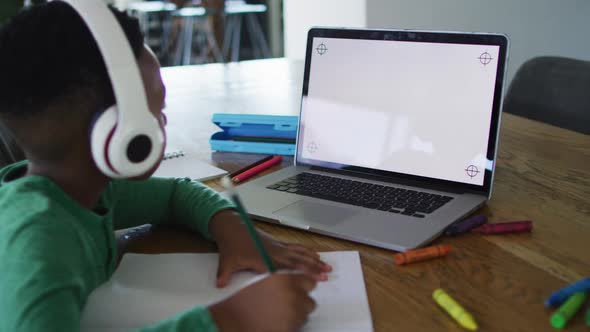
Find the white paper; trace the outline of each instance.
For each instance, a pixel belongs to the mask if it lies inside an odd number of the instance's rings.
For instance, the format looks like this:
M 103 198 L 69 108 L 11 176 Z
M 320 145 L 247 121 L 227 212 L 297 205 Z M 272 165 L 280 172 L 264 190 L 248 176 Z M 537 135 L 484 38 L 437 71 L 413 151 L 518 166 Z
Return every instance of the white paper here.
M 153 176 L 155 177 L 172 178 L 178 178 L 187 177 L 199 181 L 205 181 L 220 177 L 228 173 L 224 170 L 214 166 L 199 159 L 189 154 L 185 153 L 177 157 L 163 160 Z
M 152 255 L 126 254 L 111 279 L 91 293 L 82 315 L 81 330 L 89 332 L 108 331 L 123 331 L 150 325 L 196 306 L 206 306 L 224 299 L 249 284 L 267 276 L 244 272 L 233 276 L 230 285 L 222 289 L 215 288 L 215 283 L 218 259 L 218 254 L 170 254 Z M 354 332 L 373 331 L 372 324 L 358 251 L 320 253 L 322 259 L 332 265 L 334 269 L 327 282 L 320 282 L 315 290 L 311 294 L 318 304 L 317 309 L 310 316 L 302 331 L 308 332 L 315 331 Z

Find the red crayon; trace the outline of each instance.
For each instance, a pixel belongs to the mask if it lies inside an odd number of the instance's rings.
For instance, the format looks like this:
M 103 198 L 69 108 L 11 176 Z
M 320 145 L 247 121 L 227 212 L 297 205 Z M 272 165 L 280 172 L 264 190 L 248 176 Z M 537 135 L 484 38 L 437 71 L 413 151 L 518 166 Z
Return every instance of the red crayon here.
M 281 156 L 275 156 L 269 160 L 252 168 L 245 171 L 244 172 L 233 177 L 232 180 L 237 183 L 241 182 L 267 169 L 281 162 L 282 158 Z
M 530 232 L 532 229 L 532 221 L 528 220 L 523 221 L 518 221 L 502 223 L 488 224 L 483 225 L 473 229 L 472 232 L 480 233 L 485 235 L 498 234 L 516 233 L 525 232 Z
M 249 165 L 242 168 L 230 174 L 229 175 L 230 179 L 233 178 L 238 175 L 267 161 L 273 158 L 275 156 L 270 155 Z

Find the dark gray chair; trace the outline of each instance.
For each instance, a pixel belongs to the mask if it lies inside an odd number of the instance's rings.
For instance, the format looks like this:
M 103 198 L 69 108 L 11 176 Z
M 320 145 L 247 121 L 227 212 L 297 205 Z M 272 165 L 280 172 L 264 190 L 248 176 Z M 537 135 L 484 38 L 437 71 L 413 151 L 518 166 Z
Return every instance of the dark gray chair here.
M 504 102 L 504 111 L 510 113 L 575 131 L 586 134 L 590 134 L 590 61 L 585 61 L 560 57 L 539 57 L 528 60 L 521 66 L 512 80 Z
M 24 159 L 25 157 L 23 152 L 10 134 L 0 122 L 0 168 L 1 168 L 7 165 Z

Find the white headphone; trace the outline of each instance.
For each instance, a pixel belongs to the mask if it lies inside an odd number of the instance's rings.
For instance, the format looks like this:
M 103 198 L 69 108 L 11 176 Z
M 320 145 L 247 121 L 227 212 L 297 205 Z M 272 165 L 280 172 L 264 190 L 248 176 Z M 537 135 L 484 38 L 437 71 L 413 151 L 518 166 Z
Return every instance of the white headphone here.
M 102 55 L 113 87 L 116 103 L 98 116 L 91 130 L 90 139 L 92 155 L 97 167 L 106 175 L 113 178 L 124 178 L 142 175 L 155 166 L 160 159 L 164 145 L 164 135 L 159 122 L 149 110 L 146 96 L 138 65 L 130 45 L 118 21 L 103 0 L 62 0 L 76 10 L 85 22 L 92 34 Z

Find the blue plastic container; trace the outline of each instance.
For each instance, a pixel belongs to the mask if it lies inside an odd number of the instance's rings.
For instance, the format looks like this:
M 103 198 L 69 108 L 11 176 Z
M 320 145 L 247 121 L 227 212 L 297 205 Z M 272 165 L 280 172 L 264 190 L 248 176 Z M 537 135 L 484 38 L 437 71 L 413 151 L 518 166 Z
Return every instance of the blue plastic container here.
M 237 140 L 232 139 L 235 137 L 253 137 L 268 138 L 295 139 L 297 134 L 298 124 L 298 116 L 292 116 L 260 115 L 252 114 L 239 114 L 217 113 L 213 115 L 212 122 L 223 130 L 213 134 L 210 140 L 211 149 L 217 151 L 252 153 L 265 154 L 295 155 L 295 144 L 263 142 L 256 142 Z

